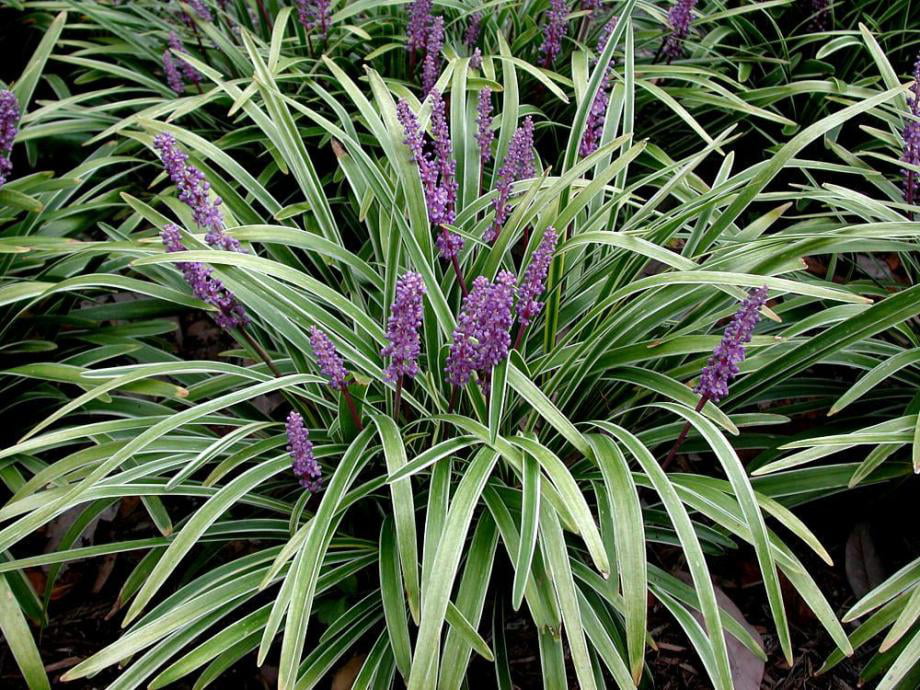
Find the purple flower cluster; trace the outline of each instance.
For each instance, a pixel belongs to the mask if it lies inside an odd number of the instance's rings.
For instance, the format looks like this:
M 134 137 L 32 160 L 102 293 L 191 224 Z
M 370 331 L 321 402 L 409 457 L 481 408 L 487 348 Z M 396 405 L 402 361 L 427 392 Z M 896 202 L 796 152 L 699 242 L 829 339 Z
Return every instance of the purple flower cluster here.
M 208 229 L 205 238 L 208 245 L 229 251 L 241 251 L 240 242 L 224 233 L 224 221 L 220 210 L 221 198 L 215 195 L 213 204 L 209 198 L 210 185 L 206 180 L 202 172 L 188 163 L 188 155 L 180 150 L 174 137 L 166 132 L 154 137 L 154 145 L 169 176 L 179 191 L 179 199 L 191 208 L 195 222 L 200 227 Z
M 331 14 L 330 0 L 295 0 L 299 20 L 304 29 L 309 32 L 318 27 L 320 35 L 325 39 L 328 34 L 328 30 Z
M 544 290 L 544 284 L 553 255 L 558 238 L 556 231 L 553 227 L 547 227 L 539 245 L 535 251 L 526 270 L 518 294 L 517 313 L 521 328 L 526 326 L 542 311 L 543 303 L 537 300 Z
M 407 26 L 407 48 L 414 53 L 414 52 L 425 49 L 428 39 L 428 33 L 431 22 L 432 0 L 414 0 L 409 10 L 409 18 Z
M 533 176 L 534 172 L 533 145 L 533 122 L 529 115 L 524 121 L 523 125 L 517 129 L 512 137 L 508 150 L 499 173 L 498 180 L 496 184 L 498 195 L 493 202 L 495 213 L 493 222 L 484 234 L 485 241 L 491 244 L 497 239 L 510 213 L 510 209 L 508 205 L 513 183 Z
M 812 32 L 819 32 L 826 31 L 829 27 L 830 13 L 829 0 L 810 0 L 808 3 L 808 8 L 811 14 L 811 19 L 809 23 L 809 30 Z
M 337 390 L 345 390 L 347 373 L 342 359 L 329 337 L 314 325 L 310 330 L 311 345 L 319 367 L 323 375 L 327 377 L 330 387 Z
M 588 156 L 597 150 L 603 133 L 609 97 L 610 82 L 612 75 L 612 65 L 609 65 L 593 101 L 586 121 L 585 128 L 579 149 L 579 154 L 584 157 Z
M 587 10 L 591 12 L 588 16 L 588 19 L 596 19 L 601 13 L 603 4 L 603 0 L 581 0 L 581 10 Z
M 426 43 L 426 53 L 423 66 L 422 81 L 423 94 L 427 95 L 432 92 L 440 72 L 441 52 L 444 41 L 444 18 L 439 16 L 432 20 Z
M 492 93 L 491 89 L 487 88 L 483 88 L 479 94 L 477 109 L 477 120 L 478 130 L 476 136 L 477 141 L 479 145 L 481 165 L 485 165 L 491 158 L 491 145 L 494 138 L 494 133 L 492 129 L 492 103 L 491 99 Z
M 191 65 L 180 58 L 177 61 L 168 49 L 163 55 L 163 64 L 168 84 L 172 90 L 179 94 L 183 93 L 184 89 L 183 78 L 196 85 L 202 82 L 203 78 L 199 71 Z M 168 34 L 168 48 L 178 53 L 187 53 L 176 31 Z
M 163 52 L 162 58 L 163 66 L 168 86 L 177 94 L 182 94 L 184 91 L 184 83 L 171 53 L 167 50 Z
M 303 421 L 302 416 L 293 410 L 287 418 L 286 429 L 288 441 L 287 450 L 292 460 L 293 472 L 298 479 L 302 487 L 314 493 L 318 492 L 322 487 L 322 475 L 321 468 L 314 456 L 313 447 Z
M 476 47 L 471 55 L 469 64 L 470 68 L 475 69 L 481 69 L 482 65 L 482 54 L 480 48 Z
M 203 0 L 187 0 L 189 6 L 193 9 L 200 19 L 207 22 L 211 22 L 213 20 L 213 16 L 210 10 L 206 5 Z
M 920 55 L 914 65 L 912 93 L 909 98 L 910 112 L 902 133 L 904 145 L 903 153 L 901 160 L 909 165 L 920 166 Z M 906 203 L 912 205 L 918 201 L 918 192 L 920 192 L 920 174 L 913 170 L 903 169 L 902 173 L 904 177 L 903 190 Z
M 474 372 L 478 372 L 479 382 L 483 387 L 487 386 L 492 369 L 508 355 L 511 341 L 510 332 L 513 322 L 512 310 L 515 292 L 514 275 L 507 271 L 502 271 L 493 283 L 483 276 L 479 276 L 474 280 L 472 291 L 466 296 L 455 328 L 445 369 L 449 383 L 459 386 L 466 385 Z
M 482 12 L 475 12 L 469 16 L 469 22 L 464 37 L 464 41 L 466 45 L 472 47 L 477 43 L 481 30 Z
M 745 344 L 751 340 L 753 331 L 760 318 L 760 310 L 767 301 L 767 287 L 754 289 L 741 304 L 726 330 L 721 341 L 716 347 L 703 370 L 698 384 L 694 389 L 697 393 L 713 401 L 717 401 L 728 395 L 728 384 L 739 371 L 739 365 L 745 358 Z
M 422 321 L 422 300 L 426 291 L 421 275 L 415 272 L 409 272 L 400 277 L 396 282 L 395 296 L 387 326 L 387 337 L 388 343 L 381 351 L 382 357 L 391 357 L 391 362 L 385 371 L 385 376 L 388 381 L 395 381 L 404 376 L 413 377 L 419 372 L 417 360 L 420 353 L 420 340 L 419 331 Z
M 455 209 L 458 186 L 449 131 L 446 118 L 446 103 L 438 91 L 432 91 L 432 153 L 425 150 L 424 135 L 414 114 L 409 107 L 408 103 L 402 100 L 397 105 L 397 116 L 404 129 L 406 143 L 410 150 L 412 159 L 417 164 L 425 196 L 430 224 L 438 226 L 453 223 L 455 216 Z M 436 240 L 442 257 L 452 259 L 464 243 L 461 237 L 444 230 Z
M 216 307 L 218 311 L 214 318 L 217 324 L 224 329 L 240 328 L 250 322 L 243 307 L 218 278 L 214 277 L 210 268 L 202 263 L 194 262 L 178 262 L 177 265 L 196 297 Z M 161 238 L 168 253 L 186 251 L 182 241 L 179 227 L 173 224 L 167 224 L 161 232 Z
M 546 15 L 546 21 L 542 28 L 544 39 L 539 51 L 543 54 L 543 65 L 547 68 L 551 67 L 562 48 L 562 42 L 567 30 L 568 7 L 565 0 L 550 0 L 550 7 Z
M 618 18 L 613 16 L 602 28 L 598 36 L 595 52 L 599 57 L 604 50 L 604 49 L 617 24 Z
M 697 0 L 678 0 L 676 5 L 671 8 L 668 15 L 668 22 L 671 32 L 665 41 L 662 51 L 670 60 L 678 57 L 682 54 L 684 41 L 689 33 L 693 8 L 697 5 Z
M 12 164 L 10 157 L 14 140 L 17 134 L 21 113 L 18 103 L 14 94 L 8 90 L 0 91 L 0 189 L 4 185 L 12 171 Z

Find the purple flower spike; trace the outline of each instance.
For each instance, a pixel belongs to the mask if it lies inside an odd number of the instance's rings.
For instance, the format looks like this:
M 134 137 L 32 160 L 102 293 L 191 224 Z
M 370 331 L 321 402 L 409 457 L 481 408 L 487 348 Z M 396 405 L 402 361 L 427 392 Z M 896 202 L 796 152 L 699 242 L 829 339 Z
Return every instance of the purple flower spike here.
M 382 357 L 391 357 L 391 362 L 385 371 L 385 376 L 388 381 L 395 381 L 403 376 L 414 377 L 419 371 L 417 360 L 420 353 L 420 340 L 419 331 L 422 321 L 422 300 L 426 291 L 421 275 L 415 272 L 409 272 L 400 277 L 396 283 L 395 294 L 387 327 L 388 344 L 381 350 Z
M 205 240 L 209 246 L 230 251 L 241 251 L 240 242 L 224 233 L 224 221 L 220 210 L 221 198 L 215 195 L 213 204 L 209 198 L 210 185 L 206 180 L 202 172 L 188 163 L 188 155 L 179 149 L 175 139 L 171 134 L 163 133 L 154 137 L 154 145 L 169 176 L 179 191 L 179 199 L 191 208 L 196 224 L 200 227 L 207 229 Z
M 313 447 L 303 421 L 302 417 L 299 413 L 292 411 L 287 418 L 286 429 L 288 441 L 287 450 L 292 459 L 293 471 L 302 487 L 314 493 L 322 489 L 322 475 L 321 468 L 314 456 Z
M 477 109 L 477 120 L 478 130 L 476 136 L 479 145 L 481 165 L 485 165 L 491 158 L 491 145 L 494 138 L 494 134 L 492 130 L 492 102 L 491 100 L 492 92 L 490 88 L 485 88 L 480 91 Z
M 542 28 L 544 39 L 539 51 L 543 54 L 543 66 L 547 68 L 551 67 L 562 48 L 562 42 L 567 30 L 568 9 L 565 0 L 550 0 L 550 7 L 546 15 L 546 22 Z
M 553 255 L 558 238 L 556 231 L 553 227 L 547 227 L 539 246 L 535 251 L 525 272 L 518 294 L 517 314 L 521 327 L 527 326 L 542 311 L 543 303 L 536 300 L 544 291 L 544 284 Z
M 482 54 L 480 48 L 476 47 L 471 56 L 469 64 L 471 69 L 481 69 L 482 65 Z
M 449 130 L 447 125 L 445 101 L 437 91 L 431 91 L 432 113 L 433 155 L 425 150 L 424 135 L 414 114 L 405 100 L 397 103 L 397 115 L 406 136 L 404 141 L 410 150 L 412 159 L 418 166 L 430 223 L 437 226 L 454 223 L 456 199 L 458 187 Z M 462 237 L 444 230 L 436 240 L 442 257 L 452 259 L 463 245 Z
M 171 53 L 167 49 L 162 56 L 162 60 L 168 86 L 177 94 L 182 94 L 184 91 L 184 85 L 181 76 Z
M 407 26 L 407 48 L 413 52 L 419 51 L 425 49 L 427 41 L 429 29 L 432 19 L 431 15 L 432 5 L 432 0 L 414 0 L 409 10 L 409 18 Z
M 328 378 L 330 387 L 339 390 L 345 390 L 347 373 L 342 360 L 335 347 L 326 334 L 319 330 L 316 326 L 312 326 L 310 332 L 311 345 L 319 367 L 324 376 Z
M 432 111 L 431 118 L 435 160 L 440 178 L 439 185 L 441 191 L 438 196 L 439 202 L 443 199 L 443 209 L 432 217 L 432 222 L 439 225 L 453 223 L 455 218 L 455 210 L 458 185 L 456 178 L 456 165 L 453 157 L 451 139 L 446 117 L 446 101 L 437 91 L 431 91 Z
M 18 132 L 18 126 L 21 114 L 15 95 L 9 90 L 0 91 L 0 189 L 4 185 L 12 171 L 12 164 L 10 157 L 14 140 Z
M 457 257 L 464 244 L 463 237 L 444 228 L 436 237 L 436 244 L 440 257 L 449 261 Z
M 829 4 L 829 0 L 809 0 L 807 3 L 811 15 L 811 19 L 808 26 L 811 32 L 819 32 L 826 31 L 829 27 L 830 11 Z
M 602 10 L 603 0 L 582 0 L 580 8 L 583 10 L 588 10 L 592 13 L 586 17 L 591 20 L 595 19 L 600 15 Z
M 513 324 L 513 315 L 512 310 L 515 293 L 515 276 L 507 271 L 501 271 L 489 291 L 480 322 L 478 369 L 488 375 L 489 371 L 507 357 L 511 342 L 510 331 Z
M 472 47 L 477 43 L 481 29 L 482 12 L 475 12 L 469 16 L 469 22 L 465 34 L 464 39 L 465 45 Z
M 693 8 L 697 5 L 697 0 L 678 0 L 676 4 L 670 9 L 667 22 L 672 31 L 665 41 L 662 51 L 667 56 L 669 61 L 682 55 L 684 41 L 689 33 Z
M 440 72 L 440 55 L 444 40 L 444 18 L 439 16 L 432 20 L 426 44 L 426 53 L 423 66 L 422 83 L 423 94 L 428 95 L 433 89 Z
M 214 277 L 210 268 L 199 262 L 178 262 L 177 265 L 196 297 L 216 307 L 218 311 L 214 318 L 216 323 L 226 330 L 244 327 L 250 321 L 243 307 L 218 278 Z M 179 227 L 173 224 L 167 224 L 161 233 L 161 238 L 168 253 L 186 251 L 182 241 Z
M 195 84 L 200 84 L 203 80 L 202 74 L 190 64 L 179 58 L 179 68 L 183 76 L 189 81 Z M 171 49 L 180 53 L 187 53 L 178 35 L 174 32 L 170 32 L 168 38 L 168 44 Z
M 604 50 L 608 41 L 616 26 L 618 18 L 614 17 L 604 25 L 599 33 L 595 49 L 597 56 L 600 56 Z
M 309 32 L 318 28 L 321 36 L 325 39 L 328 34 L 328 29 L 331 16 L 331 9 L 329 0 L 294 0 L 297 7 L 299 21 L 304 29 Z
M 200 19 L 207 22 L 211 22 L 213 20 L 213 16 L 208 8 L 202 0 L 188 0 L 189 6 L 193 9 Z
M 484 234 L 485 241 L 494 244 L 510 214 L 510 209 L 508 205 L 513 183 L 534 176 L 533 141 L 533 120 L 528 116 L 524 121 L 523 125 L 517 129 L 512 137 L 508 150 L 500 170 L 496 187 L 498 195 L 493 202 L 495 213 L 493 223 Z
M 588 116 L 579 149 L 579 154 L 584 157 L 588 156 L 597 150 L 603 133 L 609 97 L 609 90 L 612 71 L 609 66 L 592 103 Z
M 455 328 L 445 369 L 449 383 L 459 386 L 465 386 L 474 372 L 478 372 L 480 383 L 486 385 L 492 369 L 507 356 L 510 345 L 510 331 L 513 321 L 512 309 L 515 289 L 513 274 L 503 270 L 492 284 L 483 276 L 478 276 L 474 281 L 472 290 L 465 299 Z
M 694 389 L 698 394 L 716 402 L 729 394 L 728 384 L 739 372 L 739 365 L 745 358 L 745 344 L 751 340 L 753 331 L 760 318 L 760 310 L 767 301 L 767 286 L 753 290 L 741 304 L 726 330 L 721 341 L 714 350 L 701 374 L 699 382 Z
M 901 160 L 909 165 L 920 166 L 920 55 L 914 66 L 914 83 L 911 89 L 912 94 L 909 98 L 910 111 L 902 133 L 904 145 L 903 153 Z M 911 206 L 920 199 L 920 173 L 905 168 L 901 171 L 904 177 L 903 190 L 905 202 Z

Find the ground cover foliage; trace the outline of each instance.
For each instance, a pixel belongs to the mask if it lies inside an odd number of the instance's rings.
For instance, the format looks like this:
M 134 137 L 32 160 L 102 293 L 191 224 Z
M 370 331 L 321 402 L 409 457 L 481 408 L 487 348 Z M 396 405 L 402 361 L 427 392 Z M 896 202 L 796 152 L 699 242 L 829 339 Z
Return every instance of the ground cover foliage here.
M 4 439 L 0 455 L 0 625 L 12 674 L 31 689 L 62 681 L 114 688 L 237 686 L 239 669 L 271 668 L 281 689 L 329 687 L 333 677 L 355 688 L 667 687 L 657 659 L 663 626 L 679 631 L 683 655 L 704 688 L 748 687 L 737 656 L 795 667 L 798 610 L 807 611 L 822 652 L 819 684 L 856 658 L 858 679 L 887 689 L 920 685 L 920 559 L 906 548 L 892 568 L 845 604 L 829 593 L 825 574 L 836 559 L 808 521 L 815 507 L 916 492 L 920 460 L 918 233 L 920 157 L 920 10 L 908 1 L 696 3 L 426 0 L 120 2 L 39 0 L 3 3 L 1 37 L 21 55 L 0 72 L 0 234 Z M 61 583 L 72 566 L 108 562 L 112 618 L 122 630 L 63 663 L 42 653 L 42 631 L 53 628 Z M 755 631 L 732 611 L 712 574 L 729 559 L 746 559 L 767 625 Z M 530 649 L 531 672 L 515 658 L 522 643 Z

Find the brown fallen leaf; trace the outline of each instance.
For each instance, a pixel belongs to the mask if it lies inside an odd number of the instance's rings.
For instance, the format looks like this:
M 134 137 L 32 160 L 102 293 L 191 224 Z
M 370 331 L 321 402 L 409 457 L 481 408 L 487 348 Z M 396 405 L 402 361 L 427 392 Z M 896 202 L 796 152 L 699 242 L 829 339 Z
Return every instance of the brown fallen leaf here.
M 765 667 L 765 662 L 759 658 L 732 635 L 725 631 L 724 635 L 729 659 L 732 682 L 735 690 L 761 690 Z M 715 594 L 719 606 L 740 623 L 763 649 L 763 641 L 761 635 L 746 619 L 738 607 L 719 587 L 714 585 Z M 702 626 L 703 622 L 702 614 L 694 610 L 690 611 Z M 689 576 L 684 576 L 685 581 L 689 581 Z
M 871 536 L 871 531 L 867 523 L 862 522 L 857 524 L 853 529 L 847 541 L 845 549 L 845 570 L 848 581 L 854 594 L 859 599 L 884 581 L 884 571 Z
M 342 666 L 336 672 L 331 686 L 331 690 L 350 690 L 356 677 L 360 670 L 365 659 L 365 655 L 359 654 L 352 657 Z

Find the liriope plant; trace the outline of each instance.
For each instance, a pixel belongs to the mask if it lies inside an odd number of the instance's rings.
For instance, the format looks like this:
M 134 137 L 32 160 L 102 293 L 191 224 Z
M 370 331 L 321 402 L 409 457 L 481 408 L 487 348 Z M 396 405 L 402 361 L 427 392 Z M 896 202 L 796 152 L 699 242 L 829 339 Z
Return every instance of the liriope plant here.
M 278 664 L 281 688 L 317 687 L 346 655 L 365 654 L 353 687 L 459 688 L 485 662 L 501 688 L 513 682 L 506 639 L 510 617 L 525 615 L 536 632 L 546 687 L 635 686 L 646 674 L 649 591 L 682 627 L 715 688 L 732 687 L 726 634 L 763 657 L 759 644 L 717 602 L 706 558 L 749 543 L 756 555 L 781 652 L 793 656 L 780 572 L 810 607 L 843 655 L 853 649 L 834 612 L 792 547 L 830 556 L 788 506 L 846 488 L 855 466 L 795 468 L 751 480 L 737 450 L 778 451 L 783 423 L 803 408 L 760 410 L 758 403 L 810 395 L 804 373 L 828 363 L 856 368 L 895 349 L 886 341 L 919 312 L 916 288 L 876 284 L 859 276 L 840 284 L 803 268 L 805 256 L 914 250 L 916 231 L 900 201 L 870 199 L 841 185 L 818 186 L 828 168 L 799 154 L 858 117 L 889 116 L 905 87 L 847 91 L 847 103 L 798 131 L 766 159 L 736 170 L 737 127 L 708 131 L 682 107 L 675 110 L 699 138 L 678 153 L 642 138 L 640 109 L 676 103 L 639 64 L 635 41 L 647 21 L 629 0 L 595 50 L 564 45 L 549 63 L 572 66 L 572 80 L 560 81 L 514 55 L 539 55 L 542 39 L 513 43 L 487 19 L 479 56 L 459 44 L 456 26 L 425 94 L 420 73 L 397 79 L 371 67 L 358 74 L 343 54 L 310 55 L 290 10 L 270 15 L 272 27 L 243 26 L 225 64 L 169 53 L 201 74 L 202 94 L 158 103 L 107 128 L 140 162 L 144 183 L 117 198 L 124 216 L 104 247 L 109 283 L 64 284 L 59 290 L 144 294 L 146 306 L 74 305 L 61 317 L 116 323 L 91 343 L 110 356 L 83 356 L 67 379 L 84 391 L 60 403 L 0 456 L 23 476 L 0 513 L 4 573 L 104 554 L 140 555 L 119 596 L 124 636 L 65 673 L 76 680 L 125 663 L 112 688 L 166 687 L 196 672 L 200 688 L 245 656 Z M 77 508 L 81 526 L 120 498 L 139 495 L 159 535 L 76 548 L 77 528 L 56 553 L 29 557 L 21 542 L 58 514 Z M 226 333 L 223 358 L 183 361 L 160 339 L 172 326 L 158 317 L 203 308 Z M 721 339 L 725 321 L 754 289 L 764 317 L 748 342 Z M 249 549 L 188 580 L 180 575 L 188 563 L 241 540 Z M 690 586 L 652 559 L 657 542 L 675 546 L 686 560 Z M 709 374 L 727 356 L 732 388 L 692 387 L 719 343 Z M 12 379 L 60 381 L 51 361 L 9 370 Z M 40 248 L 46 262 L 100 247 L 79 240 Z M 809 197 L 828 209 L 811 218 L 789 218 L 790 205 Z M 334 598 L 349 605 L 326 626 L 314 612 Z M 865 473 L 867 483 L 910 472 L 890 462 Z M 331 35 L 360 10 L 333 7 Z M 803 189 L 781 187 L 776 177 L 802 170 Z M 527 89 L 546 89 L 554 103 L 541 111 Z M 49 299 L 42 293 L 8 296 L 17 307 Z M 398 21 L 385 3 L 365 3 L 362 10 Z M 220 131 L 231 117 L 241 118 L 246 137 Z M 694 471 L 684 451 L 702 455 L 709 464 Z M 535 3 L 527 15 L 538 27 L 546 3 Z M 845 161 L 834 172 L 861 173 L 856 161 Z

